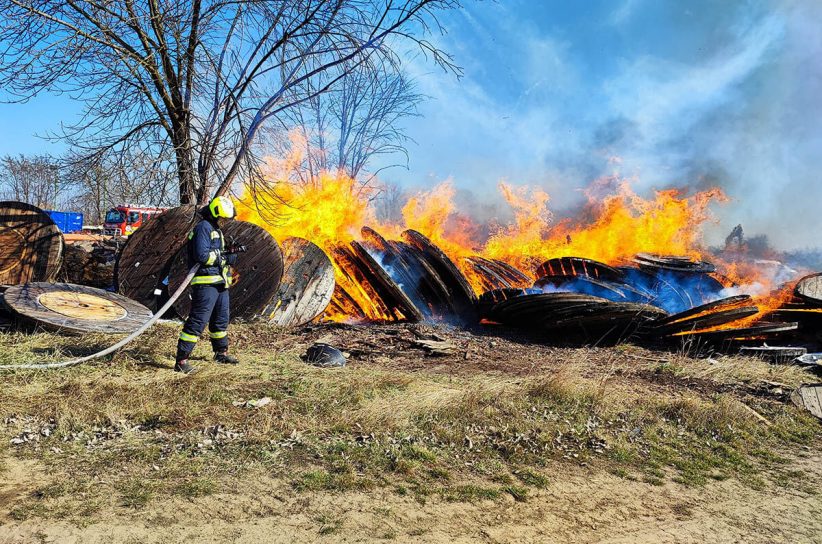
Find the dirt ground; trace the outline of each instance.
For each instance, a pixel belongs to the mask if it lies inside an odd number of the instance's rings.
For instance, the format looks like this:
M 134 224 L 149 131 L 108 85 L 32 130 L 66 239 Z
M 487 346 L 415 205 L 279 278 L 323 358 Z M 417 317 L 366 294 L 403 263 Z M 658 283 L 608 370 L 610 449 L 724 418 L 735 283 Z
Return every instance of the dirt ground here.
M 692 489 L 671 482 L 660 486 L 625 480 L 599 471 L 563 467 L 563 474 L 525 502 L 516 502 L 512 499 L 463 503 L 430 500 L 424 504 L 388 491 L 298 494 L 276 480 L 238 483 L 234 492 L 189 500 L 164 501 L 132 515 L 112 515 L 86 526 L 63 522 L 26 521 L 21 523 L 6 521 L 0 528 L 0 543 L 122 543 L 221 542 L 253 543 L 266 542 L 366 542 L 383 541 L 445 543 L 480 542 L 593 542 L 612 543 L 633 542 L 664 543 L 719 542 L 771 543 L 776 542 L 822 542 L 822 497 L 772 486 L 757 491 L 730 480 Z M 32 483 L 36 466 L 21 464 L 11 471 L 12 481 L 3 482 L 0 494 L 8 497 L 10 488 L 19 493 Z M 796 462 L 806 470 L 809 484 L 817 488 L 822 484 L 822 457 L 816 452 Z
M 401 493 L 389 485 L 364 489 L 296 489 L 288 471 L 243 472 L 223 479 L 214 491 L 200 496 L 159 495 L 138 509 L 107 504 L 90 514 L 14 516 L 14 507 L 35 498 L 72 468 L 61 466 L 57 453 L 48 461 L 49 441 L 42 444 L 0 447 L 0 543 L 345 542 L 650 542 L 659 543 L 714 542 L 822 542 L 822 455 L 817 444 L 785 450 L 779 477 L 769 473 L 753 484 L 732 476 L 693 486 L 672 476 L 651 480 L 619 474 L 605 462 L 564 461 L 556 455 L 541 468 L 548 481 L 521 498 L 503 493 L 492 499 L 454 500 L 436 493 L 425 496 Z M 262 379 L 253 365 L 284 365 L 299 377 L 315 377 L 296 356 L 317 340 L 337 345 L 349 355 L 350 378 L 338 373 L 339 379 L 364 379 L 389 373 L 436 380 L 437 387 L 472 388 L 477 375 L 488 384 L 503 380 L 507 387 L 558 372 L 611 388 L 667 398 L 696 398 L 707 403 L 725 395 L 777 415 L 787 403 L 787 389 L 814 377 L 794 367 L 774 366 L 739 358 L 686 358 L 682 353 L 649 350 L 627 346 L 574 349 L 535 343 L 532 338 L 420 325 L 372 327 L 316 326 L 293 332 L 269 331 L 239 327 L 233 331 L 234 346 L 244 362 L 230 393 L 217 398 L 223 413 L 245 422 L 246 408 L 231 406 L 234 396 Z M 104 387 L 125 399 L 136 380 L 149 392 L 183 379 L 166 369 L 170 362 L 134 347 L 119 364 L 88 369 L 52 383 L 45 377 L 18 377 L 0 385 L 0 390 L 14 391 L 8 412 L 27 417 L 39 411 L 30 403 L 40 395 L 76 394 L 76 387 Z M 365 388 L 353 406 L 362 413 L 396 409 L 396 396 L 379 397 Z M 215 368 L 201 356 L 202 374 L 187 382 L 189 389 L 203 391 L 230 371 Z M 107 489 L 121 468 L 111 465 L 87 481 Z M 156 330 L 158 344 L 173 346 L 176 325 Z M 33 350 L 21 337 L 8 344 L 16 349 Z M 282 358 L 273 363 L 266 358 L 275 353 Z M 414 392 L 417 382 L 410 380 L 407 392 Z M 431 345 L 448 353 L 431 354 Z M 126 438 L 113 438 L 112 449 Z M 761 425 L 755 418 L 745 425 Z

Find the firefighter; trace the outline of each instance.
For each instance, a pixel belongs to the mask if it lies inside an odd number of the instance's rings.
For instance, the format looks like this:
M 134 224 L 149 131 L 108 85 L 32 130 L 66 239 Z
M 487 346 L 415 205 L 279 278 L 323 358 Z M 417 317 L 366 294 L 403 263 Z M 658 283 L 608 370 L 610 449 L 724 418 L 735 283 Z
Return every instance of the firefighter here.
M 207 207 L 202 210 L 203 218 L 189 235 L 189 241 L 187 245 L 189 268 L 197 264 L 201 265 L 191 283 L 191 310 L 180 334 L 177 347 L 175 370 L 186 374 L 196 372 L 196 368 L 190 364 L 188 360 L 207 323 L 208 323 L 212 347 L 215 354 L 215 362 L 221 364 L 238 364 L 238 360 L 228 354 L 229 290 L 232 280 L 229 266 L 236 264 L 237 254 L 226 250 L 225 243 L 220 227 L 228 220 L 235 217 L 234 205 L 228 197 L 218 196 L 213 199 Z

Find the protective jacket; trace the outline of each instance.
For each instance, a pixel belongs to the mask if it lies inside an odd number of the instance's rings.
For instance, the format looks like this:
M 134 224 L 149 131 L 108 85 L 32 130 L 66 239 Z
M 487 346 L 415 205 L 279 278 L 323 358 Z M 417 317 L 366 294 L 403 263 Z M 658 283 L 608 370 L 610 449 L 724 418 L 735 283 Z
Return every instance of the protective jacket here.
M 207 220 L 201 220 L 189 234 L 188 255 L 188 267 L 191 268 L 195 264 L 200 264 L 200 268 L 192 281 L 192 285 L 211 285 L 222 284 L 230 288 L 232 281 L 229 266 L 237 256 L 231 255 L 225 255 L 225 244 L 222 232 Z

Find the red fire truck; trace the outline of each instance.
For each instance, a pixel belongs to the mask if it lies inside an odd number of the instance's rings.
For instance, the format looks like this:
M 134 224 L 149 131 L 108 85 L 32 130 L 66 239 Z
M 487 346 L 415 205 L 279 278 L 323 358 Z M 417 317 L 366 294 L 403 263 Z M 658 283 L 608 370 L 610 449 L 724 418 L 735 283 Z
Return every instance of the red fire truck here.
M 104 225 L 104 234 L 112 236 L 127 236 L 142 225 L 147 220 L 151 217 L 164 211 L 169 208 L 159 207 L 154 207 L 131 204 L 124 204 L 111 209 L 106 214 Z

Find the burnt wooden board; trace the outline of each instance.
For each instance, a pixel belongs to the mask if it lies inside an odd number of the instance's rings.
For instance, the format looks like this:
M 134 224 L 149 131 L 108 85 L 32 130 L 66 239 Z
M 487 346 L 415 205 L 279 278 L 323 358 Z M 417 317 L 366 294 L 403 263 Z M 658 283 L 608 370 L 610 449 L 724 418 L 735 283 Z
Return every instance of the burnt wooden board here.
M 2 201 L 0 205 L 0 284 L 16 285 L 29 282 L 50 281 L 54 280 L 61 266 L 64 242 L 63 235 L 47 213 L 36 207 L 22 202 Z
M 795 288 L 794 292 L 797 297 L 808 303 L 819 306 L 822 306 L 822 273 L 818 273 L 801 278 Z
M 13 313 L 22 318 L 48 329 L 78 333 L 96 332 L 117 334 L 133 332 L 152 317 L 152 311 L 135 301 L 121 295 L 100 289 L 72 284 L 55 284 L 43 282 L 36 282 L 9 288 L 3 295 L 4 300 Z
M 751 306 L 752 298 L 750 295 L 738 295 L 736 296 L 728 297 L 694 307 L 688 310 L 671 315 L 659 321 L 658 325 L 665 325 L 685 320 L 699 315 L 700 314 L 707 313 L 718 310 L 744 306 Z
M 409 244 L 417 248 L 431 267 L 435 271 L 449 291 L 449 297 L 458 317 L 470 321 L 474 320 L 473 312 L 476 295 L 466 278 L 450 258 L 424 235 L 410 228 L 402 233 L 402 238 Z
M 259 313 L 268 303 L 277 291 L 282 277 L 284 268 L 282 252 L 276 240 L 263 228 L 248 222 L 236 220 L 229 220 L 222 229 L 227 248 L 231 241 L 246 246 L 247 252 L 239 254 L 234 271 L 237 278 L 230 290 L 230 311 L 231 319 L 250 319 Z M 168 292 L 175 292 L 189 272 L 187 254 L 187 246 L 183 246 L 173 260 L 169 274 Z M 189 286 L 173 306 L 175 310 L 183 319 L 188 316 L 191 304 L 190 287 Z
M 547 260 L 538 267 L 536 271 L 536 277 L 551 276 L 588 276 L 594 278 L 610 281 L 621 281 L 623 278 L 623 273 L 619 270 L 608 265 L 591 259 L 576 257 L 561 257 Z
M 807 410 L 818 419 L 822 419 L 822 384 L 803 384 L 792 393 L 791 400 L 799 407 Z
M 331 301 L 335 288 L 334 270 L 330 259 L 320 247 L 303 238 L 291 237 L 282 241 L 284 268 L 283 276 L 278 289 L 274 296 L 260 313 L 261 317 L 276 325 L 285 326 L 295 326 L 307 323 L 319 316 L 325 311 Z
M 798 347 L 762 346 L 747 346 L 740 348 L 740 355 L 749 356 L 775 363 L 789 363 L 793 361 L 797 358 L 807 354 L 807 348 Z
M 188 234 L 201 216 L 195 212 L 195 206 L 180 206 L 151 217 L 147 222 L 130 235 L 121 252 L 115 267 L 115 282 L 118 292 L 141 303 L 154 311 L 158 310 L 165 301 L 167 296 L 164 281 L 168 276 L 173 258 L 186 242 Z
M 798 323 L 794 322 L 778 323 L 780 322 L 758 322 L 758 323 L 745 327 L 724 329 L 712 331 L 701 331 L 697 330 L 684 332 L 676 336 L 678 338 L 697 338 L 709 342 L 735 342 L 746 341 L 755 339 L 760 340 L 772 336 L 779 335 L 795 331 L 798 327 Z
M 516 288 L 522 288 L 530 286 L 532 279 L 521 271 L 503 261 L 492 259 L 488 259 L 478 256 L 464 258 L 464 261 L 479 279 L 484 292 L 497 289 Z
M 730 324 L 734 322 L 757 314 L 759 310 L 757 306 L 735 306 L 732 307 L 714 310 L 708 313 L 666 324 L 656 326 L 652 329 L 652 333 L 660 336 L 673 335 L 694 331 L 698 332 L 715 327 Z

